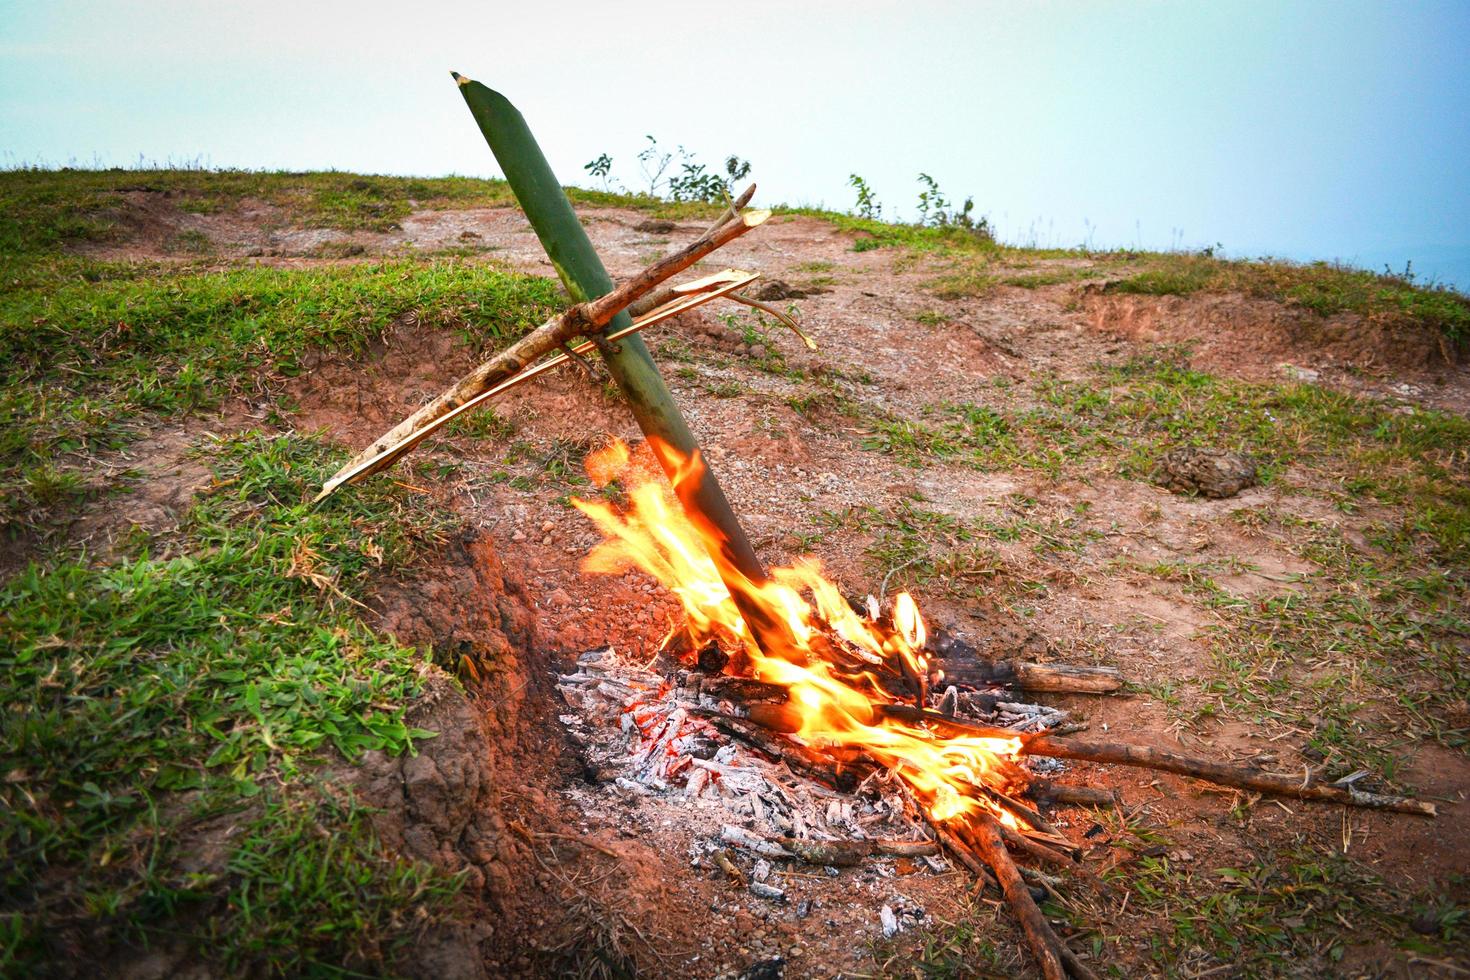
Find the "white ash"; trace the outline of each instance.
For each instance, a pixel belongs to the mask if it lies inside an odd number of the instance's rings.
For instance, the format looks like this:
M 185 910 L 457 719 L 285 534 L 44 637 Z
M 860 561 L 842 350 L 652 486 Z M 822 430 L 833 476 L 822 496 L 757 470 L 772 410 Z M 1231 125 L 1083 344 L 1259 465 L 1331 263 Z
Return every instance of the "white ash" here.
M 795 773 L 782 761 L 771 761 L 755 749 L 729 737 L 692 711 L 698 708 L 735 712 L 735 707 L 622 658 L 611 647 L 581 654 L 576 672 L 559 676 L 558 687 L 573 713 L 562 716 L 570 733 L 585 751 L 588 764 L 604 780 L 630 796 L 665 798 L 693 808 L 699 818 L 712 818 L 714 838 L 724 826 L 742 825 L 757 838 L 786 837 L 822 841 L 895 837 L 911 839 L 927 836 L 922 821 L 904 811 L 903 800 L 885 773 L 868 778 L 855 794 L 841 794 Z
M 892 900 L 881 907 L 879 913 L 879 924 L 884 938 L 891 938 L 900 932 L 922 923 L 926 914 L 924 909 L 904 896 L 896 895 Z
M 817 842 L 847 842 L 880 839 L 933 839 L 923 816 L 908 811 L 898 778 L 884 771 L 873 772 L 851 793 L 841 793 L 792 771 L 788 765 L 721 731 L 699 714 L 700 709 L 738 716 L 744 706 L 718 700 L 702 689 L 702 677 L 681 672 L 670 677 L 606 648 L 581 654 L 574 672 L 559 676 L 558 687 L 570 710 L 560 716 L 569 734 L 582 748 L 600 787 L 573 793 L 589 814 L 606 810 L 608 793 L 644 814 L 643 823 L 686 826 L 693 835 L 690 862 L 718 874 L 715 851 L 743 862 L 748 894 L 768 902 L 785 903 L 785 891 L 774 884 L 773 862 L 793 862 L 799 858 L 778 843 L 781 838 Z M 1030 732 L 1051 727 L 1066 719 L 1066 712 L 961 692 L 948 697 L 960 717 Z M 861 866 L 879 880 L 896 877 L 895 858 L 872 854 Z M 897 930 L 908 928 L 924 914 L 894 899 L 888 909 Z M 954 870 L 942 856 L 927 856 L 917 863 L 934 875 Z M 827 875 L 840 875 L 837 868 L 826 867 Z

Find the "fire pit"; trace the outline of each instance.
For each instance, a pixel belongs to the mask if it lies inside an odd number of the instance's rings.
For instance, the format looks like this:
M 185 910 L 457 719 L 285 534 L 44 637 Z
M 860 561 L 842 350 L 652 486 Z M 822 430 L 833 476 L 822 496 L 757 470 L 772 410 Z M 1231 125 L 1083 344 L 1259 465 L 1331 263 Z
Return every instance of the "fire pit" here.
M 954 636 L 933 645 L 917 603 L 909 594 L 849 601 L 814 560 L 772 570 L 735 605 L 710 556 L 715 546 L 678 505 L 678 479 L 698 479 L 699 459 L 688 459 L 672 487 L 618 441 L 587 459 L 588 475 L 623 501 L 573 500 L 605 536 L 582 563 L 587 573 L 617 575 L 640 569 L 680 599 L 685 615 L 650 661 L 638 664 L 611 648 L 584 652 L 558 685 L 569 709 L 561 719 L 580 745 L 597 782 L 658 812 L 660 821 L 681 820 L 697 835 L 692 861 L 716 867 L 759 899 L 784 903 L 788 896 L 772 869 L 808 864 L 831 870 L 871 862 L 917 861 L 936 874 L 960 865 L 983 887 L 999 889 L 1016 914 L 1045 973 L 1089 976 L 1088 966 L 1055 933 L 1037 907 L 1033 887 L 1045 891 L 1056 880 L 1013 859 L 1070 870 L 1096 890 L 1106 887 L 1080 864 L 1080 850 L 1043 812 L 1057 804 L 1113 805 L 1112 793 L 1057 781 L 1061 756 L 1161 768 L 1256 790 L 1428 813 L 1429 805 L 1220 765 L 1142 746 L 1073 742 L 1058 735 L 1079 729 L 1064 711 L 1020 700 L 1004 683 L 1101 692 L 1122 683 L 1110 671 L 988 663 Z M 791 645 L 767 652 L 748 629 L 741 609 L 755 608 Z M 876 911 L 886 936 L 904 928 L 905 917 L 887 903 Z M 594 793 L 581 801 L 590 810 L 600 806 Z M 944 646 L 947 658 L 932 659 L 933 646 Z

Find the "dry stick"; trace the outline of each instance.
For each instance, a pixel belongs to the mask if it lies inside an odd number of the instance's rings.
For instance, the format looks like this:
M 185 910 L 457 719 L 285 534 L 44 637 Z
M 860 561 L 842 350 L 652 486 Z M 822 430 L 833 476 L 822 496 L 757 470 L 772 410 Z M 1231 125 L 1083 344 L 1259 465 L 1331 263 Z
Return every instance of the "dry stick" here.
M 985 887 L 998 887 L 996 880 L 975 857 L 969 848 L 963 844 L 950 833 L 939 826 L 937 822 L 931 821 L 931 826 L 940 841 L 950 853 L 954 855 L 975 877 Z
M 912 857 L 934 855 L 939 852 L 939 845 L 931 841 L 885 840 L 880 839 L 824 841 L 785 837 L 777 837 L 772 841 L 804 862 L 815 865 L 842 867 L 856 866 L 872 855 Z
M 735 302 L 757 309 L 770 315 L 784 325 L 798 336 L 809 350 L 816 352 L 819 348 L 815 341 L 801 329 L 795 318 L 774 306 L 738 293 L 733 293 L 725 297 Z
M 1008 811 L 1014 816 L 1026 822 L 1033 832 L 1046 837 L 1056 843 L 1069 848 L 1073 846 L 1057 827 L 1044 818 L 1039 812 L 1029 807 L 1005 793 L 984 784 L 973 784 L 977 790 Z
M 912 723 L 924 722 L 954 734 L 1007 740 L 1023 738 L 1022 733 L 1009 729 L 961 721 L 932 710 L 904 704 L 883 704 L 873 706 L 876 712 L 888 717 Z
M 731 294 L 726 299 L 759 309 L 771 315 L 796 334 L 809 349 L 815 352 L 818 348 L 814 340 L 801 329 L 796 320 L 776 307 L 743 295 Z M 671 289 L 663 289 L 638 300 L 629 306 L 629 313 L 636 318 L 667 303 L 678 295 Z M 734 218 L 749 202 L 757 188 L 752 183 L 739 197 L 734 200 L 707 230 L 707 234 L 717 229 Z
M 1039 803 L 1107 807 L 1117 806 L 1119 802 L 1118 794 L 1113 791 L 1098 788 L 1059 783 L 1040 777 L 1035 777 L 1026 794 Z M 1052 737 L 1059 733 L 1052 729 Z
M 690 713 L 706 719 L 718 729 L 749 743 L 786 763 L 793 771 L 827 785 L 842 786 L 842 769 L 858 771 L 877 765 L 864 758 L 865 765 L 856 764 L 854 760 L 836 759 L 809 746 L 801 746 L 749 720 L 724 714 L 712 709 L 694 708 Z
M 938 854 L 939 850 L 938 845 L 933 842 L 922 840 L 916 841 L 877 839 L 872 842 L 876 852 L 888 856 L 900 856 L 905 857 L 928 856 Z
M 327 481 L 317 499 L 322 499 L 348 479 L 356 479 L 391 465 L 397 455 L 388 455 L 366 469 L 361 466 L 424 426 L 497 383 L 525 369 L 535 359 L 578 336 L 596 333 L 633 301 L 722 246 L 761 224 L 769 217 L 769 211 L 754 211 L 719 226 L 679 251 L 650 266 L 597 299 L 574 306 L 541 325 L 495 357 L 479 365 L 445 392 L 376 440 Z
M 994 870 L 1009 904 L 1020 923 L 1030 946 L 1048 980 L 1064 978 L 1063 965 L 1077 980 L 1095 980 L 1095 974 L 1062 942 L 1042 915 L 1021 875 L 1002 842 L 998 823 L 989 814 L 982 814 L 979 820 L 967 828 L 969 838 Z
M 900 777 L 897 783 L 899 790 L 910 807 L 923 818 L 939 842 L 968 870 L 972 873 L 982 888 L 989 887 L 997 887 L 995 880 L 976 858 L 969 847 L 963 844 L 931 815 L 927 808 L 921 805 L 907 784 Z
M 1035 663 L 1016 660 L 975 660 L 968 658 L 936 658 L 929 663 L 931 672 L 942 672 L 946 682 L 978 687 L 1001 684 L 1021 690 L 1060 693 L 1108 693 L 1118 690 L 1125 681 L 1117 668 Z
M 736 218 L 753 197 L 757 186 L 751 183 L 742 194 L 729 204 L 719 217 L 706 229 L 702 236 L 709 236 Z M 666 288 L 637 299 L 628 307 L 628 311 L 635 319 L 665 304 L 678 295 L 673 288 Z
M 1437 815 L 1433 803 L 1397 796 L 1369 793 L 1353 789 L 1310 783 L 1296 777 L 1270 773 L 1250 767 L 1231 766 L 1150 746 L 1109 742 L 1085 742 L 1068 739 L 1040 736 L 1023 741 L 1022 753 L 1094 762 L 1120 764 L 1171 772 L 1223 785 L 1300 799 L 1325 801 L 1431 817 Z
M 1008 827 L 997 821 L 998 830 L 1007 843 L 1035 858 L 1057 866 L 1079 871 L 1081 865 L 1075 859 L 1059 850 L 1046 845 Z
M 968 827 L 970 839 L 993 870 L 1003 893 L 1019 923 L 1035 958 L 1047 980 L 1064 980 L 1065 974 L 1060 957 L 1059 943 L 1053 942 L 1052 934 L 1019 871 L 1007 852 L 998 832 L 994 819 L 982 814 L 972 827 Z
M 996 827 L 1007 844 L 1032 857 L 1059 867 L 1064 867 L 1081 876 L 1093 890 L 1101 894 L 1110 895 L 1115 893 L 1114 887 L 1105 881 L 1097 874 L 1072 856 L 1042 843 L 996 821 Z
M 570 360 L 575 360 L 591 378 L 591 369 L 581 356 L 611 342 L 644 329 L 664 319 L 724 295 L 755 278 L 756 274 L 727 270 L 721 273 L 675 287 L 676 299 L 619 330 L 599 335 L 598 339 L 577 345 L 563 344 L 560 353 L 537 363 L 488 388 L 437 418 L 421 423 L 416 430 L 376 456 L 334 476 L 332 486 L 324 490 L 319 500 L 337 486 L 354 482 L 361 477 L 381 470 L 414 448 L 425 439 L 460 416 L 510 389 L 558 367 Z

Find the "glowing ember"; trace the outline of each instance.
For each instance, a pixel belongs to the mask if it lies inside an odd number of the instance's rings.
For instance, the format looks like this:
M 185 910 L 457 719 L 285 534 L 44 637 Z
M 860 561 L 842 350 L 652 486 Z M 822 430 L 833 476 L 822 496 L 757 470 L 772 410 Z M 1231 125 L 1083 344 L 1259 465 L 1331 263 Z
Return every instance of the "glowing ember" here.
M 927 632 L 916 602 L 905 592 L 895 598 L 891 624 L 882 620 L 872 599 L 864 616 L 856 613 L 813 558 L 770 572 L 769 582 L 743 582 L 743 603 L 785 626 L 787 649 L 758 648 L 719 574 L 699 530 L 686 517 L 669 485 L 658 475 L 634 462 L 626 445 L 620 441 L 588 457 L 587 472 L 600 487 L 618 479 L 627 492 L 628 505 L 620 510 L 601 501 L 573 500 L 605 536 L 582 563 L 585 571 L 615 575 L 638 567 L 680 597 L 688 618 L 687 631 L 695 651 L 710 643 L 744 655 L 730 663 L 742 673 L 788 689 L 789 729 L 808 746 L 857 748 L 901 777 L 936 821 L 962 820 L 966 814 L 986 812 L 1012 828 L 1019 824 L 987 791 L 1011 792 L 1025 782 L 1024 773 L 1014 761 L 1021 747 L 1018 738 L 950 737 L 882 714 L 881 706 L 900 702 L 884 683 L 921 685 L 928 666 L 923 651 Z M 703 465 L 697 456 L 684 461 L 676 481 L 696 479 Z

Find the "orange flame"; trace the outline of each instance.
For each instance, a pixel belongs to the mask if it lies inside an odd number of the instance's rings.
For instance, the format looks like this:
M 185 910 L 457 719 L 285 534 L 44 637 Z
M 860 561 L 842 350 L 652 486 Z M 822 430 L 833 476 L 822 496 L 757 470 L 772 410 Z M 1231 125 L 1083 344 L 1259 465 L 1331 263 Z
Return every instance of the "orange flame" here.
M 983 792 L 982 787 L 1005 791 L 1020 783 L 1019 738 L 944 737 L 926 728 L 886 716 L 874 707 L 899 701 L 882 685 L 881 674 L 922 678 L 929 667 L 922 651 L 928 634 L 916 601 L 906 591 L 895 598 L 891 626 L 882 622 L 872 599 L 866 616 L 857 614 L 814 558 L 771 570 L 767 582 L 739 581 L 743 603 L 784 625 L 789 649 L 762 650 L 750 632 L 706 547 L 707 537 L 685 515 L 670 487 L 650 468 L 634 461 L 626 444 L 619 441 L 587 457 L 587 472 L 600 487 L 618 479 L 627 491 L 628 503 L 622 510 L 601 501 L 573 499 L 574 505 L 596 524 L 605 538 L 584 558 L 583 571 L 618 575 L 633 567 L 646 572 L 681 599 L 695 650 L 711 642 L 744 653 L 754 678 L 786 687 L 795 735 L 811 745 L 857 748 L 901 776 L 936 821 L 984 810 L 1013 828 L 1018 821 Z M 703 463 L 696 457 L 679 461 L 675 482 L 699 479 Z

